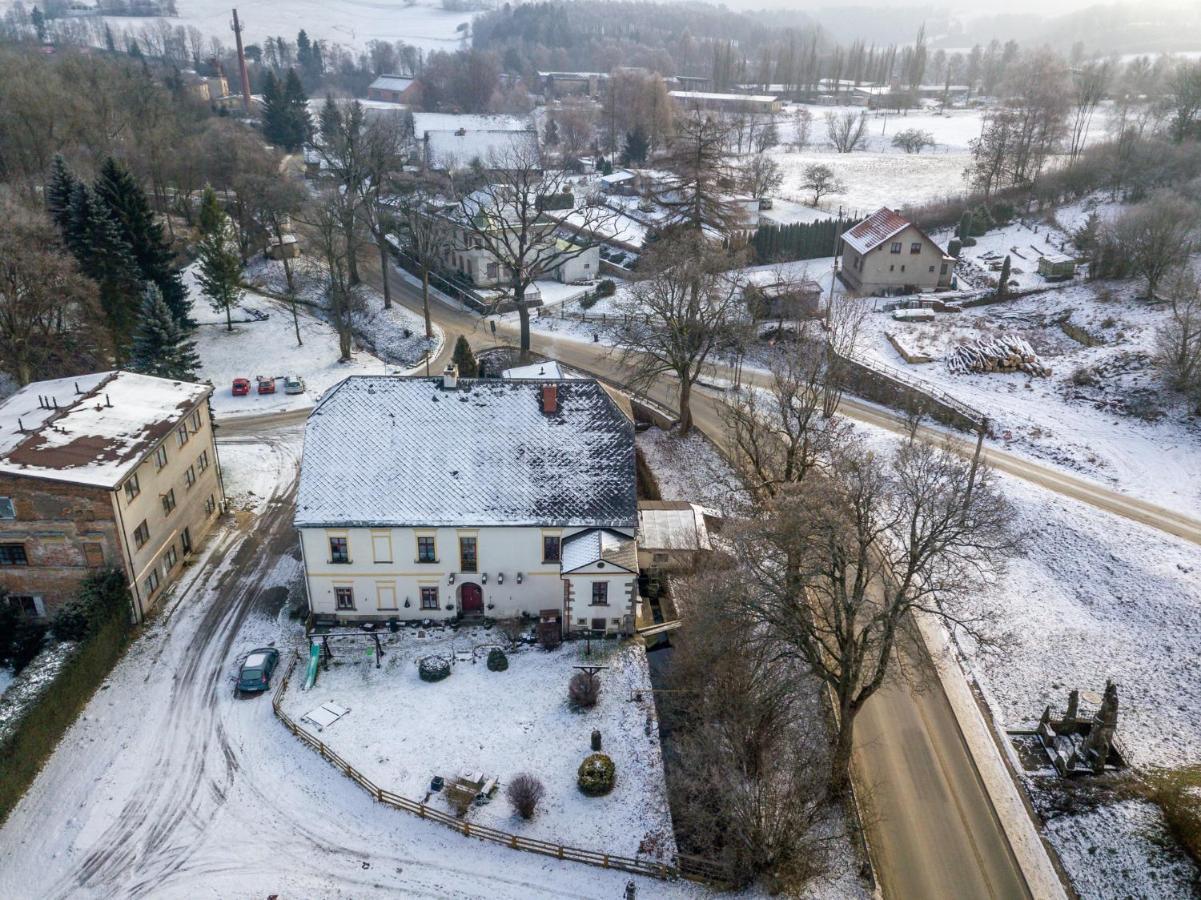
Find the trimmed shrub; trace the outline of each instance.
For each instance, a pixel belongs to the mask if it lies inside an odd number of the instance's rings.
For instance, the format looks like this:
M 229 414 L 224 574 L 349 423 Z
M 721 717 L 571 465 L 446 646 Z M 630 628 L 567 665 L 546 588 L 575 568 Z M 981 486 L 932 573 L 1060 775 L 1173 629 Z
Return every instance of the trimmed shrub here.
M 600 293 L 590 292 L 581 297 L 579 304 L 582 309 L 587 310 L 595 306 L 600 298 Z
M 578 709 L 588 709 L 594 707 L 599 700 L 600 688 L 600 680 L 596 675 L 581 671 L 573 675 L 568 685 L 568 697 L 572 706 Z
M 534 776 L 527 773 L 520 773 L 513 778 L 506 789 L 506 795 L 517 814 L 522 818 L 528 820 L 533 816 L 539 803 L 545 792 L 542 782 Z
M 581 792 L 588 796 L 602 796 L 608 794 L 613 788 L 615 781 L 615 765 L 610 757 L 603 753 L 593 753 L 584 759 L 578 770 L 577 777 L 578 785 Z
M 507 657 L 503 650 L 499 648 L 494 648 L 489 651 L 487 659 L 487 667 L 489 671 L 500 672 L 507 670 L 509 665 Z
M 428 656 L 419 661 L 419 677 L 425 682 L 438 682 L 448 677 L 451 673 L 451 664 L 448 659 L 438 656 Z
M 598 284 L 595 292 L 597 297 L 606 297 L 613 296 L 616 291 L 616 287 L 615 282 L 611 279 L 606 278 L 601 280 Z

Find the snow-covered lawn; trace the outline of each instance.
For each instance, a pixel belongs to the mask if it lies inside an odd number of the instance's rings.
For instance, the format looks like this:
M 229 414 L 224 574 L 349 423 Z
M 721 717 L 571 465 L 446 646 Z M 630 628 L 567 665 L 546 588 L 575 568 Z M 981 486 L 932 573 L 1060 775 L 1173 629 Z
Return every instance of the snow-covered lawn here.
M 862 107 L 807 106 L 813 116 L 809 147 L 801 153 L 793 152 L 790 146 L 795 139 L 794 110 L 802 104 L 792 104 L 783 111 L 779 128 L 781 145 L 769 152 L 783 170 L 785 180 L 778 194 L 783 200 L 763 215 L 777 222 L 811 221 L 815 212 L 807 205 L 813 197 L 801 186 L 806 166 L 819 163 L 830 167 L 847 189 L 821 199 L 822 216 L 837 212 L 841 205 L 847 214 L 867 215 L 881 206 L 897 208 L 964 192 L 966 185 L 963 173 L 969 159 L 968 142 L 979 135 L 982 119 L 978 110 L 953 110 L 943 115 L 929 109 L 910 111 L 904 115 L 893 112 L 868 112 L 866 149 L 842 155 L 830 148 L 826 131 L 825 114 L 861 113 Z M 907 154 L 890 144 L 896 132 L 912 128 L 931 132 L 937 145 L 918 154 Z
M 530 645 L 510 653 L 507 672 L 490 672 L 485 664 L 486 651 L 456 663 L 449 677 L 433 684 L 419 680 L 416 663 L 420 658 L 505 641 L 498 632 L 475 628 L 421 632 L 410 629 L 386 637 L 382 667 L 377 670 L 360 642 L 331 641 L 335 657 L 328 672 L 322 671 L 313 690 L 304 693 L 299 671 L 284 700 L 284 709 L 296 720 L 328 700 L 349 708 L 350 713 L 325 729 L 319 737 L 379 786 L 414 800 L 423 801 L 436 774 L 449 781 L 463 771 L 480 772 L 499 779 L 501 787 L 491 803 L 468 811 L 468 821 L 563 845 L 633 857 L 643 845 L 657 847 L 656 855 L 669 859 L 675 850 L 645 653 L 639 644 L 594 643 L 592 657 L 586 657 L 584 643 L 566 644 L 551 653 Z M 592 729 L 601 731 L 604 750 L 616 763 L 617 779 L 613 792 L 601 798 L 588 798 L 577 789 L 576 770 L 589 751 Z M 603 664 L 601 700 L 593 710 L 578 713 L 568 706 L 566 688 L 577 664 Z M 504 786 L 521 771 L 540 777 L 547 792 L 532 821 L 516 817 L 504 795 Z M 442 794 L 432 795 L 433 807 L 452 813 Z
M 1201 680 L 1197 676 L 1197 661 L 1201 656 L 1201 547 L 1011 478 L 1002 479 L 1003 489 L 1016 508 L 1016 526 L 1029 536 L 1027 552 L 1012 561 L 1004 577 L 977 597 L 981 607 L 999 611 L 1014 641 L 999 657 L 968 655 L 1000 724 L 1008 729 L 1033 727 L 1046 704 L 1062 710 L 1070 689 L 1100 692 L 1109 678 L 1118 683 L 1121 708 L 1118 733 L 1132 765 L 1143 767 L 1201 763 Z
M 1198 873 L 1193 863 L 1176 848 L 1167 832 L 1163 816 L 1154 805 L 1136 800 L 1127 800 L 1094 809 L 1081 814 L 1059 817 L 1048 822 L 1045 831 L 1068 872 L 1079 895 L 1088 900 L 1184 900 L 1196 896 Z

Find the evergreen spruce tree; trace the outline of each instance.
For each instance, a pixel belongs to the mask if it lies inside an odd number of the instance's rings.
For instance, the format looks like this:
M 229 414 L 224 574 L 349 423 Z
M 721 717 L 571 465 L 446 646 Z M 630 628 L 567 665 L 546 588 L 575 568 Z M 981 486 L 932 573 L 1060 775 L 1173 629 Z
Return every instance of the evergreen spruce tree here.
M 331 93 L 327 93 L 319 119 L 319 128 L 321 136 L 328 141 L 334 138 L 338 133 L 341 127 L 342 121 L 341 113 Z
M 196 324 L 191 318 L 191 303 L 161 226 L 155 217 L 145 193 L 130 172 L 110 156 L 103 164 L 95 186 L 95 194 L 107 207 L 132 252 L 143 280 L 150 281 L 158 286 L 167 305 L 185 330 L 192 330 Z
M 311 139 L 312 125 L 308 107 L 308 98 L 299 77 L 294 69 L 289 69 L 285 81 L 282 94 L 283 105 L 286 111 L 287 135 L 284 145 L 288 150 L 298 150 Z
M 473 378 L 478 374 L 478 364 L 468 341 L 465 335 L 460 335 L 456 342 L 452 356 L 452 360 L 457 368 L 460 377 Z
M 206 185 L 204 189 L 198 215 L 198 224 L 201 235 L 204 236 L 212 233 L 219 229 L 225 216 L 217 197 L 215 190 L 210 185 Z
M 78 180 L 70 170 L 61 154 L 55 154 L 52 161 L 50 174 L 45 190 L 46 203 L 50 216 L 65 238 L 70 221 L 70 210 L 71 198 Z
M 281 87 L 278 79 L 272 70 L 267 69 L 264 74 L 262 91 L 263 99 L 262 128 L 264 135 L 272 144 L 283 145 L 286 130 L 283 120 L 284 115 L 283 111 Z
M 159 377 L 187 381 L 195 381 L 200 363 L 194 344 L 183 330 L 166 304 L 158 287 L 149 282 L 145 289 L 138 325 L 134 335 L 129 367 L 134 371 Z
M 118 363 L 123 361 L 137 316 L 140 301 L 141 279 L 136 261 L 116 222 L 105 205 L 86 184 L 78 183 L 72 194 L 66 241 L 69 248 L 78 261 L 82 272 L 97 283 L 100 301 L 115 348 Z
M 551 147 L 557 146 L 559 142 L 559 130 L 555 119 L 553 117 L 548 119 L 544 132 L 544 142 L 546 146 Z
M 197 281 L 202 291 L 209 299 L 213 309 L 218 312 L 224 311 L 227 319 L 227 330 L 232 331 L 232 307 L 237 304 L 241 296 L 241 260 L 233 222 L 226 215 L 217 230 L 205 236 L 199 246 Z
M 622 156 L 622 165 L 639 164 L 645 163 L 649 149 L 649 140 L 644 129 L 638 124 L 633 130 L 627 133 Z
M 1007 254 L 1003 261 L 999 275 L 996 295 L 999 297 L 1006 297 L 1008 294 L 1008 283 L 1010 279 L 1011 271 L 1011 257 Z

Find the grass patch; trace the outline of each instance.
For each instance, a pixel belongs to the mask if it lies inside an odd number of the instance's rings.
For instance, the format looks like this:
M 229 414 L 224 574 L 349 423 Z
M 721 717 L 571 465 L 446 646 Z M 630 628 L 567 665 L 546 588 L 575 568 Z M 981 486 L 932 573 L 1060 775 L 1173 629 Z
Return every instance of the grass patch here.
M 1146 777 L 1147 798 L 1159 806 L 1165 817 L 1169 830 L 1182 849 L 1197 865 L 1201 867 L 1201 765 L 1173 770 L 1159 770 Z

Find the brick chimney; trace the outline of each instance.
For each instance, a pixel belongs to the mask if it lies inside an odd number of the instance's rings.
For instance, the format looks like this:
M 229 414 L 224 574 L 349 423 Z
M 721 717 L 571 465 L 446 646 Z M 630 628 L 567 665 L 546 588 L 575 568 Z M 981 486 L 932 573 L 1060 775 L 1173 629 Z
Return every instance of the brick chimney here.
M 541 407 L 544 415 L 552 415 L 557 412 L 558 400 L 557 390 L 558 384 L 545 384 L 541 386 Z

